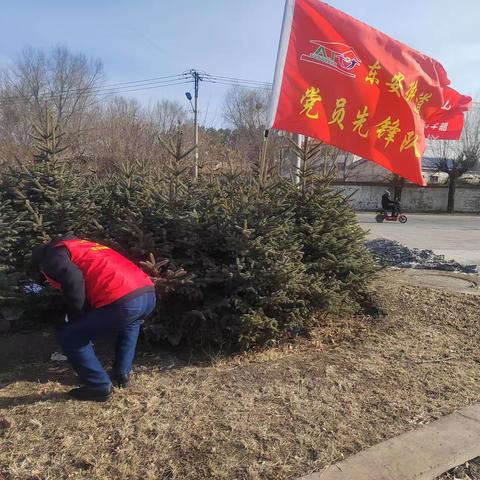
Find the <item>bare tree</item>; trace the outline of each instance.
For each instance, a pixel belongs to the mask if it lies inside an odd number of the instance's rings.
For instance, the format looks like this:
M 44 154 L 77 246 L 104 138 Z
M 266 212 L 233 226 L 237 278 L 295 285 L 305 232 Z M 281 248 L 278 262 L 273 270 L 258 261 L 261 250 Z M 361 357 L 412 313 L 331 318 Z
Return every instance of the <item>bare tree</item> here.
M 4 88 L 0 87 L 0 168 L 4 165 L 12 164 L 16 158 L 22 158 L 32 153 L 32 140 L 30 135 L 32 126 L 31 120 L 25 113 L 23 106 L 13 102 L 7 102 L 3 99 L 8 98 L 9 92 Z
M 60 125 L 68 138 L 74 153 L 80 149 L 81 135 L 90 121 L 94 104 L 97 99 L 97 89 L 100 85 L 103 77 L 101 63 L 79 54 L 73 54 L 63 47 L 56 47 L 47 54 L 40 50 L 26 49 L 15 64 L 3 73 L 0 80 L 0 163 L 11 163 L 15 157 L 21 157 L 31 153 L 31 143 L 32 124 L 43 126 L 46 118 L 51 118 Z
M 146 164 L 155 160 L 158 154 L 157 137 L 158 133 L 145 111 L 137 101 L 120 97 L 114 97 L 102 110 L 94 128 L 90 133 L 91 154 L 98 164 L 108 168 L 112 166 L 132 162 L 138 162 L 142 164 Z
M 269 95 L 269 91 L 261 89 L 248 89 L 238 86 L 234 86 L 227 92 L 223 107 L 223 116 L 228 126 L 232 128 L 233 136 L 233 148 L 237 152 L 239 159 L 244 165 L 238 166 L 243 170 L 248 169 L 259 160 L 264 138 L 263 134 L 266 124 Z M 284 143 L 278 135 L 271 134 L 268 141 L 268 147 L 266 151 L 268 165 L 280 164 L 284 161 L 279 158 L 282 154 L 279 144 Z
M 480 104 L 477 100 L 474 104 L 473 108 L 466 114 L 465 119 L 465 123 L 461 138 L 462 146 L 464 151 L 479 153 L 480 151 Z
M 404 187 L 406 183 L 406 179 L 396 174 L 392 173 L 387 175 L 387 180 L 388 184 L 393 190 L 393 200 L 400 202 L 403 190 Z
M 9 127 L 11 134 L 8 143 L 14 144 L 25 140 L 30 131 L 30 124 L 42 125 L 46 118 L 53 118 L 61 127 L 68 137 L 73 149 L 78 145 L 89 115 L 98 98 L 98 89 L 103 81 L 102 65 L 100 61 L 87 58 L 85 55 L 72 53 L 66 47 L 57 47 L 46 53 L 41 50 L 29 48 L 25 50 L 15 64 L 3 74 L 0 92 L 0 117 L 9 119 Z
M 455 158 L 442 157 L 438 159 L 437 166 L 438 170 L 447 174 L 448 174 L 448 183 L 449 187 L 448 194 L 447 212 L 451 214 L 454 210 L 454 203 L 456 187 L 458 179 L 467 172 L 471 170 L 478 162 L 478 154 L 473 151 L 467 151 L 462 152 Z
M 223 116 L 227 123 L 232 127 L 238 130 L 245 130 L 252 132 L 265 128 L 269 95 L 267 90 L 246 89 L 238 86 L 234 86 L 227 92 L 224 103 Z
M 32 114 L 42 120 L 45 115 L 45 105 L 50 108 L 60 124 L 65 127 L 89 108 L 96 99 L 96 91 L 103 81 L 103 70 L 102 63 L 98 60 L 89 59 L 85 55 L 72 53 L 65 47 L 56 47 L 47 54 L 43 51 L 30 48 L 25 50 L 9 76 L 10 85 L 17 94 L 18 98 L 30 106 Z
M 185 124 L 187 120 L 187 111 L 178 101 L 162 100 L 157 102 L 149 111 L 149 117 L 151 121 L 155 126 L 160 134 L 167 134 L 177 129 L 179 125 Z

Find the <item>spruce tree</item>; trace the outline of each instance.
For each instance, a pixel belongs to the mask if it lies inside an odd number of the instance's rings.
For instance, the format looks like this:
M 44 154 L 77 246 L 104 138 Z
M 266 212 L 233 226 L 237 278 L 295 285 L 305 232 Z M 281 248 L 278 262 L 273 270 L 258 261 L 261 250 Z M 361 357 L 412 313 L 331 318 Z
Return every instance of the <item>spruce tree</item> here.
M 18 298 L 18 287 L 17 283 L 19 276 L 14 267 L 16 262 L 15 247 L 18 244 L 22 231 L 20 224 L 22 216 L 17 214 L 11 207 L 11 201 L 4 199 L 0 192 L 0 315 L 2 303 Z
M 58 125 L 49 116 L 44 127 L 33 125 L 34 154 L 32 159 L 18 162 L 17 166 L 10 171 L 4 181 L 3 187 L 15 211 L 21 216 L 22 236 L 16 243 L 15 254 L 16 254 L 15 265 L 23 270 L 34 246 L 41 242 L 45 242 L 58 236 L 73 234 L 80 236 L 88 236 L 102 228 L 98 223 L 99 210 L 95 203 L 95 191 L 88 187 L 87 176 L 75 163 L 75 159 L 69 156 L 68 145 L 64 145 L 64 137 Z
M 299 186 L 270 175 L 267 168 L 258 179 L 233 176 L 202 177 L 196 184 L 187 175 L 172 175 L 171 171 L 146 170 L 142 165 L 125 166 L 108 179 L 109 187 L 102 219 L 111 238 L 125 247 L 124 253 L 136 260 L 144 259 L 151 252 L 154 259 L 143 265 L 155 280 L 160 299 L 156 311 L 148 320 L 145 330 L 149 339 L 167 340 L 174 344 L 184 341 L 228 347 L 243 348 L 283 337 L 292 333 L 306 332 L 315 325 L 318 312 L 354 312 L 359 310 L 367 294 L 368 282 L 373 272 L 372 262 L 363 245 L 364 235 L 346 199 L 331 190 L 329 174 L 319 177 L 313 164 L 321 146 L 310 145 L 301 153 L 304 161 Z M 191 281 L 184 281 L 187 274 Z
M 310 274 L 314 275 L 317 285 L 326 293 L 317 297 L 318 307 L 330 312 L 354 312 L 358 310 L 368 294 L 368 285 L 375 271 L 372 259 L 364 245 L 366 234 L 358 223 L 354 212 L 345 197 L 331 188 L 331 183 L 334 178 L 333 168 L 321 169 L 323 174 L 319 175 L 318 161 L 325 163 L 325 159 L 319 156 L 323 144 L 306 139 L 301 147 L 293 145 L 301 161 L 300 181 L 298 186 L 286 183 L 287 199 L 294 208 L 297 233 L 301 236 L 304 255 L 303 260 Z
M 2 193 L 0 191 L 0 333 L 8 333 L 11 329 L 13 324 L 20 319 L 26 310 L 28 305 L 28 299 L 22 287 L 22 280 L 25 275 L 14 268 L 17 260 L 16 247 L 22 235 L 22 219 L 25 214 L 19 214 L 12 209 L 10 200 L 5 200 Z

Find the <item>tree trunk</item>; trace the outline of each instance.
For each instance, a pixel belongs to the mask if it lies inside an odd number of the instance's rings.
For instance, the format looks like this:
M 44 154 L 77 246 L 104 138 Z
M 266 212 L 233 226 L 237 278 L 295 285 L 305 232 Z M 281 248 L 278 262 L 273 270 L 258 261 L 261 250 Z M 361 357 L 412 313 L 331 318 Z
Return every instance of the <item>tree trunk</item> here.
M 394 193 L 393 198 L 394 196 L 394 200 L 400 202 L 403 189 L 405 182 L 405 180 L 401 177 L 395 174 L 394 173 L 392 181 Z
M 394 187 L 394 200 L 397 201 L 401 201 L 401 197 L 403 188 L 403 184 L 396 184 Z
M 447 209 L 447 213 L 453 213 L 454 209 L 454 201 L 456 186 L 457 177 L 453 174 L 450 174 L 449 179 L 448 200 Z

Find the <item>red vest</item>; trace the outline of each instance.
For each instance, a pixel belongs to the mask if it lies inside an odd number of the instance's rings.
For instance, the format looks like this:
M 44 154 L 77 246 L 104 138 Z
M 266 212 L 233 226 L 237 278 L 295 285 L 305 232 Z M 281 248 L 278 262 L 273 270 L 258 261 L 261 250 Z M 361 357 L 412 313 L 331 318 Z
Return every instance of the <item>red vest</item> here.
M 107 305 L 142 287 L 153 286 L 153 283 L 147 274 L 129 260 L 110 248 L 87 240 L 68 240 L 57 243 L 54 247 L 66 247 L 69 251 L 71 260 L 80 270 L 84 276 L 86 298 L 90 306 L 97 308 Z M 56 289 L 61 286 L 47 277 L 50 284 Z

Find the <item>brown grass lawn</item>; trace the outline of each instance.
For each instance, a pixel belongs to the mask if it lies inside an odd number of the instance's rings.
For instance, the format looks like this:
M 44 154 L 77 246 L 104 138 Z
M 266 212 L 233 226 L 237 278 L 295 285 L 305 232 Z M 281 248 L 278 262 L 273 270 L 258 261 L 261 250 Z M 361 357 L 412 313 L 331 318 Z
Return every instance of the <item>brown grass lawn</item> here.
M 395 274 L 388 274 L 387 279 L 375 283 L 376 296 L 385 316 L 325 320 L 311 338 L 226 360 L 212 358 L 210 362 L 189 361 L 166 353 L 145 354 L 138 359 L 134 379 L 129 390 L 115 392 L 114 398 L 107 404 L 79 403 L 66 399 L 65 394 L 75 379 L 65 365 L 38 361 L 3 371 L 0 375 L 0 454 L 0 479 L 16 480 L 79 479 L 292 479 L 324 467 L 369 446 L 480 400 L 480 297 L 436 291 L 397 283 Z

